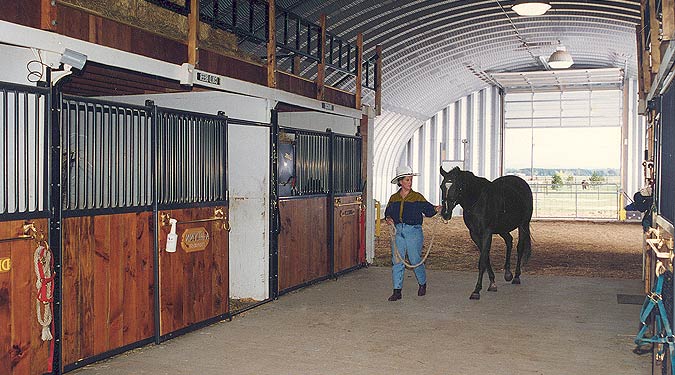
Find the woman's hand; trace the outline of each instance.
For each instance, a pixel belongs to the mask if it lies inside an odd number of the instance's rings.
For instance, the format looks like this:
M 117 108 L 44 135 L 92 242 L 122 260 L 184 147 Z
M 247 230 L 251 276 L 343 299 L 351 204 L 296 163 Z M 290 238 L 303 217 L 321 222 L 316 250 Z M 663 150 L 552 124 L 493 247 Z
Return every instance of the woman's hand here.
M 442 210 L 442 206 L 440 205 L 436 206 L 435 205 L 435 209 L 436 213 L 440 212 Z

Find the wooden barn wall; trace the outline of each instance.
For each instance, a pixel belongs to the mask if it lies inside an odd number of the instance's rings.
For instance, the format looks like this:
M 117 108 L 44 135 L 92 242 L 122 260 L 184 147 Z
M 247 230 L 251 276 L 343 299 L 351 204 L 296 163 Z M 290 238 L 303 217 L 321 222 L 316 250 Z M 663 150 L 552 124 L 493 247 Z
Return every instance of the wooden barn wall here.
M 151 212 L 65 218 L 63 224 L 63 363 L 68 365 L 80 360 L 149 338 L 154 336 L 153 255 L 154 242 Z
M 47 372 L 50 342 L 41 340 L 41 327 L 37 320 L 36 311 L 36 302 L 37 294 L 33 255 L 37 245 L 31 240 L 19 240 L 17 241 L 0 243 L 0 259 L 10 258 L 11 265 L 9 271 L 0 271 L 0 321 L 2 325 L 0 332 L 0 373 L 9 375 L 42 374 Z M 9 238 L 19 236 L 24 221 L 0 222 L 0 238 Z M 47 219 L 38 219 L 33 221 L 36 227 L 41 231 L 47 233 L 48 223 Z
M 180 65 L 187 60 L 187 46 L 183 43 L 172 40 L 147 31 L 94 15 L 90 14 L 78 9 L 67 7 L 59 7 L 57 15 L 57 32 L 63 35 L 144 56 Z
M 315 82 L 310 81 L 290 75 L 286 73 L 281 71 L 277 71 L 276 76 L 276 80 L 277 88 L 284 91 L 289 92 L 308 97 L 312 97 L 316 96 L 316 92 L 317 90 Z
M 67 94 L 81 96 L 122 95 L 139 95 L 149 93 L 165 93 L 186 91 L 186 88 L 181 86 L 178 82 L 134 72 L 117 69 L 113 70 L 103 65 L 91 62 L 88 62 L 84 70 L 76 75 L 69 76 L 65 81 L 62 87 L 63 92 Z M 196 88 L 192 91 L 200 91 L 200 88 Z
M 0 19 L 26 26 L 36 28 L 40 27 L 41 0 L 30 0 L 14 1 L 6 0 L 2 2 L 2 10 L 0 13 Z
M 61 0 L 57 2 L 55 31 L 59 34 L 144 56 L 180 65 L 188 60 L 187 33 L 187 17 L 162 8 L 143 0 Z M 200 47 L 197 65 L 199 69 L 261 85 L 267 85 L 267 72 L 262 60 L 238 49 L 236 36 L 223 30 L 215 29 L 204 23 L 200 23 Z M 30 27 L 40 28 L 41 0 L 24 0 L 15 2 L 4 1 L 0 19 Z M 317 91 L 316 82 L 290 75 L 282 71 L 276 71 L 277 88 L 289 92 L 316 99 Z M 356 103 L 355 94 L 326 86 L 322 100 L 355 109 Z M 111 95 L 108 91 L 100 95 Z
M 339 197 L 340 203 L 340 207 L 334 207 L 334 243 L 334 272 L 339 272 L 357 266 L 360 262 L 360 256 L 359 252 L 360 244 L 360 227 L 359 223 L 360 211 L 360 203 L 357 203 L 357 196 L 346 196 L 344 197 Z
M 356 102 L 355 95 L 347 92 L 330 87 L 326 86 L 324 94 L 324 100 L 328 102 L 340 105 L 351 108 L 356 108 Z
M 197 220 L 212 217 L 214 213 L 214 207 L 194 208 L 161 211 L 177 219 L 178 246 L 175 253 L 165 252 L 167 235 L 170 230 L 170 226 L 162 226 L 160 221 L 159 242 L 160 306 L 160 335 L 165 335 L 228 312 L 229 276 L 228 231 L 224 229 L 222 221 L 180 224 L 184 221 Z M 202 251 L 186 252 L 181 247 L 181 237 L 185 229 L 203 227 L 208 231 L 210 239 L 206 248 Z M 228 209 L 224 206 L 225 216 L 229 216 Z
M 279 206 L 281 227 L 278 246 L 278 267 L 279 287 L 280 291 L 312 281 L 330 274 L 330 261 L 328 249 L 327 227 L 328 229 L 327 211 L 328 197 L 317 197 L 313 198 L 280 200 Z
M 199 54 L 199 68 L 206 71 L 261 85 L 267 85 L 266 67 L 261 65 L 253 64 L 227 56 L 220 55 L 216 53 L 202 49 Z

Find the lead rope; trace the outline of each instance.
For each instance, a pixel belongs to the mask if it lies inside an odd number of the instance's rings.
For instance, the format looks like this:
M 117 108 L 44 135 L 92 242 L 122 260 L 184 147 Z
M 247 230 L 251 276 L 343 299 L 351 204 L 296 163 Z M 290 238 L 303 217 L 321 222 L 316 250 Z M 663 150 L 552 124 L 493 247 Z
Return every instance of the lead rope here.
M 418 267 L 423 264 L 426 260 L 429 254 L 434 242 L 436 232 L 434 230 L 433 232 L 430 244 L 424 256 L 420 262 L 414 265 L 411 264 L 404 259 L 401 255 L 396 245 L 395 236 L 396 229 L 394 224 L 392 232 L 390 230 L 390 239 L 391 243 L 394 248 L 394 253 L 396 258 L 398 262 L 402 262 L 406 267 L 414 269 Z
M 48 245 L 45 243 L 46 247 L 40 244 L 35 251 L 34 256 L 34 267 L 37 278 L 36 285 L 37 290 L 36 309 L 37 320 L 42 327 L 41 338 L 45 342 L 53 339 L 51 331 L 53 294 L 54 288 L 53 281 L 54 277 L 52 274 L 53 261 L 51 252 Z M 40 311 L 44 308 L 44 312 Z

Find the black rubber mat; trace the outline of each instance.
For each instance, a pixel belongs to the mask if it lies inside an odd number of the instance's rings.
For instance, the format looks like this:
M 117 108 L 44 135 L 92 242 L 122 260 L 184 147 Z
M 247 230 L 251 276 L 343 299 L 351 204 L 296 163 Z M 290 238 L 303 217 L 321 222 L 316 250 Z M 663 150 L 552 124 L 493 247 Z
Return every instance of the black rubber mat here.
M 645 299 L 645 295 L 622 294 L 617 294 L 617 303 L 620 304 L 629 304 L 642 305 Z

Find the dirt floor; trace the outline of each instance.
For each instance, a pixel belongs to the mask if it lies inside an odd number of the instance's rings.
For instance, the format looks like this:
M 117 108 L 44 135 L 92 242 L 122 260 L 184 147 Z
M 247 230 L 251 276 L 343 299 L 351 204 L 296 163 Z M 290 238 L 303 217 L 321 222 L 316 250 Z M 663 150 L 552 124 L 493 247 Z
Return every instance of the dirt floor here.
M 642 228 L 639 222 L 539 221 L 532 221 L 531 230 L 533 240 L 532 253 L 529 263 L 523 267 L 523 274 L 597 277 L 631 279 L 640 279 L 642 275 Z M 477 271 L 478 251 L 471 239 L 462 218 L 452 218 L 446 225 L 442 220 L 435 218 L 425 220 L 423 227 L 425 235 L 425 251 L 434 236 L 431 252 L 426 262 L 428 269 L 470 271 Z M 383 222 L 380 236 L 375 238 L 375 266 L 391 266 L 391 259 L 390 237 L 392 228 Z M 492 243 L 491 258 L 494 271 L 498 274 L 503 273 L 506 246 L 500 236 L 494 235 Z M 514 249 L 512 253 L 512 270 L 515 270 L 517 230 L 511 233 L 514 238 Z

